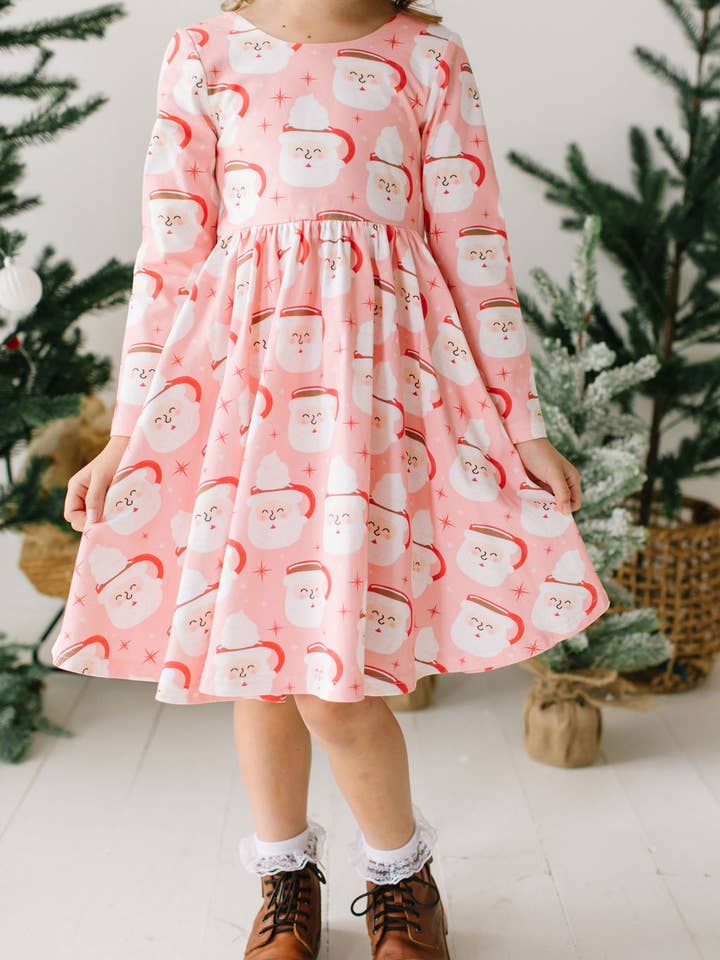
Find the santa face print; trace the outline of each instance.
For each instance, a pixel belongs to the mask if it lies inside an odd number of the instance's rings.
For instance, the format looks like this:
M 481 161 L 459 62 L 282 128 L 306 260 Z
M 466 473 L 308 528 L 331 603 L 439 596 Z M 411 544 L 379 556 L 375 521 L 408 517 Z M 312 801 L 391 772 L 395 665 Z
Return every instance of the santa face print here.
M 295 52 L 293 46 L 272 37 L 258 29 L 252 30 L 243 29 L 232 33 L 228 37 L 228 50 L 230 63 L 234 71 L 241 73 L 262 74 L 276 73 L 284 70 Z
M 156 298 L 162 290 L 163 280 L 158 274 L 154 277 L 141 272 L 140 274 L 135 274 L 133 285 L 133 291 L 129 297 L 127 322 L 127 326 L 142 325 L 146 312 L 155 302 Z
M 148 350 L 138 349 L 130 350 L 125 357 L 120 396 L 123 402 L 142 405 L 150 394 L 159 354 L 157 349 Z
M 411 611 L 407 602 L 387 596 L 376 590 L 368 589 L 367 601 L 365 637 L 366 648 L 371 651 L 383 654 L 394 654 L 408 639 L 411 620 Z
M 524 352 L 526 345 L 526 337 L 520 309 L 512 306 L 498 306 L 479 309 L 477 316 L 480 327 L 480 346 L 484 353 L 496 357 L 506 357 L 517 356 Z
M 162 507 L 162 500 L 157 472 L 149 467 L 133 470 L 127 475 L 113 482 L 108 489 L 105 501 L 104 517 L 113 531 L 122 535 L 129 535 L 141 529 L 155 517 Z
M 407 208 L 407 176 L 403 170 L 391 164 L 376 160 L 367 162 L 368 176 L 366 196 L 369 207 L 376 213 L 388 220 L 397 221 L 404 219 Z
M 151 225 L 154 238 L 159 250 L 166 254 L 186 252 L 193 249 L 202 230 L 201 209 L 194 200 L 182 198 L 159 198 L 149 200 Z
M 254 214 L 259 201 L 262 184 L 259 173 L 250 167 L 226 171 L 222 192 L 223 202 L 228 219 L 234 224 L 243 224 Z
M 369 231 L 368 236 L 369 246 L 371 257 L 377 263 L 381 263 L 385 261 L 389 258 L 391 249 L 390 240 L 390 234 L 386 224 L 368 221 Z
M 178 606 L 173 617 L 172 630 L 173 637 L 177 640 L 183 652 L 190 656 L 200 656 L 207 648 L 211 630 L 216 597 L 216 591 L 212 590 L 205 594 Z
M 185 704 L 189 702 L 189 692 L 186 683 L 186 678 L 184 670 L 180 670 L 175 667 L 166 665 L 161 672 L 158 681 L 158 691 L 162 692 L 164 702 L 168 702 L 174 704 Z
M 330 298 L 348 294 L 352 285 L 354 274 L 354 263 L 356 256 L 348 237 L 335 240 L 325 239 L 320 243 L 321 271 L 321 290 L 323 298 Z
M 473 126 L 481 126 L 485 125 L 485 121 L 478 86 L 476 81 L 471 71 L 463 71 L 460 78 L 462 87 L 461 108 L 461 114 L 466 123 Z
M 177 449 L 190 440 L 196 433 L 199 428 L 200 418 L 200 408 L 199 399 L 191 385 L 182 383 L 165 389 L 147 402 L 144 408 L 139 422 L 152 449 L 162 453 Z
M 419 332 L 424 329 L 425 317 L 425 307 L 416 276 L 405 271 L 395 270 L 395 283 L 397 294 L 398 309 L 397 320 L 399 324 L 411 332 Z
M 536 396 L 528 399 L 528 410 L 530 414 L 531 422 L 531 433 L 534 438 L 543 437 L 547 435 L 547 433 L 544 422 L 544 418 L 540 404 L 539 398 Z
M 452 323 L 445 322 L 440 324 L 439 331 L 432 345 L 431 356 L 434 367 L 440 373 L 455 383 L 465 386 L 473 382 L 477 376 L 477 370 L 470 349 L 463 331 Z
M 291 399 L 289 406 L 288 439 L 291 447 L 296 450 L 306 452 L 320 452 L 328 450 L 331 444 L 334 430 L 337 406 L 337 398 L 331 393 L 320 393 L 315 395 L 301 396 Z
M 459 568 L 470 578 L 480 584 L 495 586 L 502 584 L 512 572 L 521 555 L 520 545 L 514 541 L 478 531 L 466 528 L 463 542 L 458 550 L 456 558 Z
M 542 585 L 532 609 L 531 620 L 534 626 L 552 633 L 560 633 L 565 634 L 577 631 L 585 616 L 584 604 L 588 602 L 588 593 L 580 584 L 566 584 L 554 582 L 547 582 Z
M 195 308 L 196 304 L 195 300 L 190 297 L 187 290 L 181 288 L 175 298 L 176 308 L 172 323 L 171 329 L 165 342 L 171 344 L 175 343 L 187 335 L 193 327 L 195 316 Z
M 391 291 L 380 288 L 375 285 L 375 299 L 373 305 L 373 339 L 376 344 L 384 343 L 395 327 L 395 318 L 397 302 L 394 286 Z
M 367 526 L 368 534 L 368 558 L 371 563 L 381 566 L 392 565 L 406 551 L 409 541 L 409 519 L 406 513 L 399 513 L 384 507 L 378 503 L 370 502 Z
M 250 339 L 250 358 L 249 366 L 252 374 L 255 378 L 259 378 L 266 364 L 266 360 L 271 323 L 271 317 L 264 319 L 255 321 L 251 324 Z
M 458 252 L 458 272 L 464 281 L 473 286 L 481 287 L 501 284 L 505 279 L 507 267 L 507 258 L 505 252 L 505 242 L 501 234 L 480 234 L 459 237 L 457 242 Z
M 101 643 L 87 643 L 79 648 L 75 654 L 63 660 L 63 666 L 79 674 L 109 678 L 109 666 L 105 648 Z
M 371 413 L 373 404 L 372 389 L 374 380 L 373 367 L 373 357 L 359 356 L 353 359 L 352 364 L 353 373 L 352 390 L 352 398 L 355 404 L 365 413 Z
M 326 495 L 324 506 L 323 545 L 326 552 L 337 555 L 346 555 L 354 553 L 362 547 L 365 537 L 367 510 L 367 501 L 363 496 L 352 494 L 331 494 Z
M 162 174 L 173 170 L 181 155 L 181 144 L 185 138 L 186 130 L 179 118 L 164 118 L 158 117 L 154 124 L 148 147 L 144 173 L 152 175 Z
M 389 63 L 385 63 L 371 55 L 367 56 L 343 54 L 334 58 L 335 70 L 333 82 L 333 94 L 338 101 L 352 107 L 368 110 L 382 110 L 389 106 L 395 92 L 395 84 L 397 80 L 396 71 Z
M 328 186 L 336 180 L 344 165 L 339 153 L 341 141 L 336 135 L 319 131 L 308 131 L 302 134 L 296 132 L 280 134 L 280 155 L 279 170 L 281 178 L 288 184 L 310 188 Z
M 197 495 L 193 511 L 188 540 L 188 549 L 203 553 L 217 550 L 227 541 L 234 504 L 236 485 L 228 483 L 217 483 Z
M 250 508 L 248 519 L 248 534 L 251 542 L 258 547 L 277 549 L 291 545 L 300 538 L 307 516 L 302 509 L 307 507 L 307 498 L 301 491 L 293 489 L 283 489 L 274 491 L 262 491 L 252 494 L 247 501 Z
M 429 157 L 424 168 L 424 177 L 425 189 L 430 206 L 435 213 L 453 213 L 468 209 L 471 205 L 478 186 L 476 180 L 478 173 L 476 165 L 462 157 L 441 157 L 436 159 Z
M 279 325 L 275 341 L 275 358 L 282 369 L 294 373 L 306 373 L 317 369 L 320 365 L 322 357 L 322 316 L 316 313 L 301 311 L 297 313 L 282 313 L 273 320 Z
M 289 622 L 296 626 L 306 628 L 317 628 L 322 625 L 326 604 L 328 585 L 327 575 L 320 569 L 311 569 L 287 572 L 283 580 L 285 591 L 284 603 L 285 615 Z
M 386 400 L 373 394 L 371 421 L 371 453 L 375 454 L 385 452 L 395 440 L 402 436 L 404 429 L 404 416 L 402 407 L 398 401 L 392 400 Z
M 475 447 L 465 444 L 458 443 L 456 457 L 450 469 L 450 479 L 452 487 L 463 496 L 471 500 L 481 502 L 490 502 L 497 499 L 499 492 L 498 480 L 493 465 L 484 453 Z
M 271 693 L 275 677 L 274 665 L 275 655 L 271 649 L 259 646 L 246 649 L 216 654 L 215 695 L 227 697 L 263 697 Z
M 100 600 L 111 623 L 119 629 L 134 627 L 150 617 L 159 607 L 162 601 L 162 583 L 155 564 L 148 562 L 136 562 L 112 579 L 100 592 Z
M 412 589 L 414 598 L 420 597 L 442 569 L 443 563 L 437 552 L 429 545 L 412 542 Z
M 442 52 L 446 42 L 437 37 L 421 34 L 415 37 L 413 51 L 410 63 L 412 74 L 425 86 L 430 86 L 437 66 L 442 58 Z
M 406 465 L 407 476 L 406 480 L 408 492 L 416 493 L 423 488 L 430 478 L 430 462 L 425 445 L 405 434 L 403 457 Z
M 188 57 L 184 64 L 181 78 L 173 89 L 173 96 L 176 103 L 182 110 L 192 114 L 200 114 L 203 110 L 203 100 L 206 95 L 205 80 L 201 63 L 196 57 Z
M 466 599 L 461 603 L 459 611 L 451 627 L 451 639 L 455 646 L 478 657 L 494 657 L 510 646 L 518 634 L 518 625 L 511 617 L 470 599 Z
M 424 367 L 420 360 L 412 356 L 404 355 L 401 362 L 402 376 L 402 386 L 401 401 L 405 410 L 410 413 L 419 416 L 428 412 L 440 406 L 442 402 L 440 395 L 437 379 L 433 373 Z
M 524 529 L 533 534 L 544 537 L 552 537 L 557 536 L 565 531 L 572 520 L 572 515 L 561 513 L 552 494 L 539 491 L 535 493 L 526 493 L 521 499 L 522 504 L 521 513 L 521 523 Z

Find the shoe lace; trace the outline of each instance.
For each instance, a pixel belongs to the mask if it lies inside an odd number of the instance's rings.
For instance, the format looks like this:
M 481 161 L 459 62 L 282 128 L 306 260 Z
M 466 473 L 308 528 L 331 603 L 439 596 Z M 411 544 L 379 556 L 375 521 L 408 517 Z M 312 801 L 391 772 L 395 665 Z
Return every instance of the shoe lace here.
M 423 906 L 434 906 L 440 901 L 440 895 L 435 882 L 424 880 L 418 877 L 404 879 L 394 884 L 378 885 L 355 898 L 351 904 L 351 912 L 356 916 L 363 916 L 370 912 L 373 934 L 380 930 L 404 930 L 411 926 L 418 932 L 422 930 L 422 925 L 416 921 L 420 915 L 418 902 L 413 891 L 413 883 L 432 889 L 435 898 Z M 355 905 L 367 899 L 364 909 L 356 910 Z M 395 896 L 396 892 L 400 892 L 400 900 Z
M 272 887 L 271 892 L 267 900 L 267 909 L 262 918 L 263 922 L 271 921 L 259 930 L 260 935 L 272 930 L 273 935 L 280 932 L 292 932 L 296 925 L 306 931 L 308 927 L 310 898 L 309 893 L 309 872 L 313 873 L 322 884 L 327 881 L 320 868 L 313 862 L 308 862 L 302 869 L 279 872 L 265 877 L 264 881 Z

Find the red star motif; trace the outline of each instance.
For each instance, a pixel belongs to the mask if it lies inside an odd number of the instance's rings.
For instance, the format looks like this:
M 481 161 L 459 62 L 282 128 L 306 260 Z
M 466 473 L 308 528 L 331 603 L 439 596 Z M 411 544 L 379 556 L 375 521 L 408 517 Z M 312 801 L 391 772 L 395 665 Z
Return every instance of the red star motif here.
M 351 416 L 348 420 L 344 421 L 345 424 L 349 426 L 351 430 L 355 427 L 354 426 L 360 421 L 355 421 Z
M 522 595 L 530 592 L 521 584 L 517 587 L 513 588 L 512 592 L 516 595 L 516 599 L 520 599 Z
M 279 91 L 271 98 L 278 102 L 278 107 L 282 107 L 284 100 L 290 100 L 291 98 L 283 93 L 281 89 L 277 90 Z
M 459 661 L 460 665 L 464 666 L 466 663 L 467 662 L 465 657 L 460 657 L 458 663 Z
M 460 417 L 467 417 L 468 413 L 465 409 L 462 401 L 459 405 L 455 405 L 454 408 L 458 413 Z
M 159 334 L 162 329 L 162 327 L 158 324 L 156 324 L 152 329 L 155 334 Z
M 512 514 L 508 512 L 507 511 L 505 515 L 504 513 L 504 519 L 508 520 L 512 518 Z
M 357 591 L 364 582 L 362 578 L 360 577 L 359 573 L 356 573 L 354 578 L 349 582 L 354 585 Z
M 447 494 L 445 493 L 443 488 L 436 488 L 436 495 L 440 498 L 447 498 Z
M 173 366 L 182 366 L 183 357 L 182 359 L 182 357 L 177 355 L 178 354 L 173 354 L 173 358 L 172 362 Z
M 272 432 L 270 434 L 271 438 L 274 440 L 279 436 L 279 433 L 273 428 Z
M 428 612 L 430 613 L 431 617 L 432 618 L 439 615 L 440 611 L 436 604 L 432 608 L 428 608 Z
M 356 323 L 351 313 L 348 313 L 348 314 L 344 321 L 343 322 L 351 327 L 355 325 Z
M 454 526 L 454 523 L 449 519 L 449 515 L 447 513 L 444 518 L 440 518 L 444 530 L 449 526 Z
M 176 466 L 173 471 L 173 475 L 178 474 L 185 476 L 187 475 L 187 470 L 190 461 L 183 462 L 176 460 L 175 462 Z
M 353 205 L 359 198 L 359 195 L 356 195 L 353 191 L 348 197 L 348 198 Z
M 364 461 L 365 461 L 370 454 L 370 452 L 364 444 L 363 447 L 361 451 L 356 451 L 357 455 L 362 456 Z
M 437 224 L 436 224 L 430 232 L 433 240 L 438 241 L 440 237 L 446 232 L 441 230 Z
M 480 137 L 476 134 L 474 138 L 473 138 L 471 142 L 475 145 L 478 150 L 480 146 L 480 145 L 485 142 L 483 139 L 479 138 Z
M 279 626 L 275 620 L 274 620 L 272 625 L 269 629 L 274 633 L 275 637 L 275 639 L 277 639 L 277 635 L 279 631 L 284 628 Z
M 282 200 L 286 199 L 286 197 L 281 195 L 280 196 L 277 190 L 276 190 L 274 194 L 270 196 L 270 200 L 271 198 L 276 204 L 277 205 L 278 204 L 280 200 Z
M 121 640 L 120 643 L 120 651 L 129 649 L 129 645 L 130 641 L 126 640 Z
M 356 124 L 360 123 L 362 119 L 361 115 L 359 115 L 356 111 L 356 113 L 352 118 L 356 123 Z
M 401 45 L 404 41 L 399 40 L 396 34 L 393 34 L 391 38 L 387 38 L 385 42 L 389 44 L 394 51 L 395 47 Z
M 307 474 L 309 480 L 313 474 L 317 468 L 314 468 L 308 461 L 308 463 L 302 472 Z
M 190 174 L 195 181 L 198 175 L 202 172 L 198 166 L 196 161 L 190 169 L 186 169 L 186 173 Z
M 417 107 L 422 105 L 421 99 L 415 93 L 410 99 L 410 104 L 413 109 Z
M 526 645 L 526 649 L 533 655 L 537 653 L 539 649 L 537 642 L 533 641 L 533 644 Z
M 477 401 L 480 406 L 482 411 L 490 407 L 490 402 L 487 400 L 483 398 L 483 399 Z
M 545 547 L 545 551 L 548 556 L 551 552 L 553 552 L 554 547 L 551 546 L 549 545 Z
M 433 278 L 432 280 L 427 281 L 428 286 L 432 289 L 433 289 L 440 286 L 440 282 L 437 278 Z
M 213 288 L 211 288 L 209 293 L 208 296 L 209 299 L 214 299 L 216 295 L 217 291 Z
M 354 690 L 352 691 L 356 693 L 357 693 L 360 688 L 359 683 L 358 685 L 357 681 L 350 685 L 350 689 Z
M 256 126 L 259 126 L 265 133 L 272 125 L 272 124 L 268 122 L 266 118 L 263 118 L 263 121 Z
M 310 83 L 317 79 L 318 78 L 313 76 L 307 72 L 301 78 L 307 83 L 305 84 L 309 86 Z
M 246 367 L 238 367 L 237 364 L 234 368 L 234 376 L 240 376 L 243 380 L 245 377 Z
M 144 662 L 149 662 L 156 663 L 156 658 L 160 650 L 150 651 L 145 649 L 146 656 Z
M 255 570 L 253 572 L 259 575 L 263 583 L 264 581 L 264 577 L 270 570 L 270 568 L 265 566 L 263 561 L 261 561 L 259 567 Z
M 75 596 L 73 605 L 79 605 L 84 606 L 84 600 L 87 595 L 80 595 L 76 594 Z
M 221 442 L 224 444 L 228 435 L 228 433 L 219 432 L 216 438 L 216 442 Z
M 229 400 L 224 400 L 220 399 L 219 401 L 219 405 L 223 410 L 223 412 L 227 413 L 229 405 L 231 401 Z
M 337 611 L 344 617 L 347 613 L 351 612 L 350 609 L 345 607 L 344 602 L 341 607 Z

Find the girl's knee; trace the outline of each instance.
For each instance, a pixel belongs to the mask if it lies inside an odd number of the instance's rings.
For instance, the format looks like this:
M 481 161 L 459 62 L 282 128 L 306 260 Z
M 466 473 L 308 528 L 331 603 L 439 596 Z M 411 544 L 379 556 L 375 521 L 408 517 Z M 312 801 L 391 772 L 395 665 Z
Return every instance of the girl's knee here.
M 320 741 L 331 742 L 346 740 L 355 736 L 357 732 L 363 730 L 377 707 L 372 701 L 379 698 L 366 698 L 361 701 L 344 703 L 327 701 L 310 694 L 295 695 L 296 705 L 309 731 Z

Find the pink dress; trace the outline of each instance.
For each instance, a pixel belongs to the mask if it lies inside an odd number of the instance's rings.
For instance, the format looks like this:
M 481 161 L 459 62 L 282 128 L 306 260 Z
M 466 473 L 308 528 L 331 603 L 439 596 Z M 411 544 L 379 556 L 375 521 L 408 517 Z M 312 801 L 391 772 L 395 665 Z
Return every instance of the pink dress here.
M 490 671 L 538 654 L 596 621 L 610 604 L 575 523 L 526 472 L 513 443 L 545 435 L 481 103 L 460 34 L 402 12 L 363 38 L 345 42 L 299 44 L 275 38 L 238 13 L 223 13 L 173 33 L 162 62 L 154 123 L 144 170 L 143 235 L 135 267 L 111 434 L 130 436 L 97 522 L 85 525 L 64 617 L 51 653 L 55 666 L 87 675 L 153 681 L 158 701 L 184 704 L 309 693 L 334 702 L 410 692 L 423 674 Z

